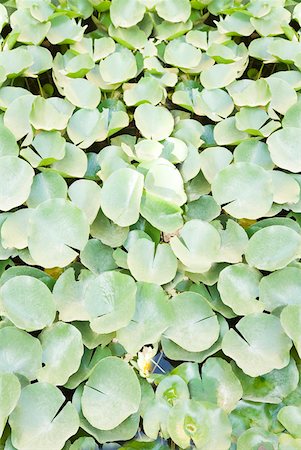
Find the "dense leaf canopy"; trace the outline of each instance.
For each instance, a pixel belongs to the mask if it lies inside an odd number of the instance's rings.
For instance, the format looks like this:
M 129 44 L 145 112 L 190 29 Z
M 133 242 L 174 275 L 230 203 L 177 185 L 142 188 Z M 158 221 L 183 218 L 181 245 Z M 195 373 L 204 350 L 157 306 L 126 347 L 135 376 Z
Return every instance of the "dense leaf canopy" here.
M 300 0 L 4 0 L 0 2 L 0 450 L 157 450 L 180 449 L 223 450 L 301 450 L 301 17 Z

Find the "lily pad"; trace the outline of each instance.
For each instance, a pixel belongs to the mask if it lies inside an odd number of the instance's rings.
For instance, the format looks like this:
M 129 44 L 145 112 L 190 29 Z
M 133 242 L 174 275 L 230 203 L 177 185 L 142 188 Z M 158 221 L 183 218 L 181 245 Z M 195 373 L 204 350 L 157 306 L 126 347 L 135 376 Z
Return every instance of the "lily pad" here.
M 36 383 L 27 386 L 23 389 L 19 400 L 16 407 L 10 416 L 9 422 L 12 432 L 11 436 L 13 445 L 24 450 L 31 450 L 33 445 L 36 448 L 43 447 L 46 441 L 53 450 L 58 450 L 62 448 L 69 437 L 77 432 L 79 425 L 79 420 L 78 415 L 73 405 L 69 402 L 64 406 L 65 397 L 58 388 L 46 383 Z
M 236 326 L 236 329 L 230 329 L 223 338 L 222 349 L 225 354 L 233 359 L 243 372 L 252 377 L 260 376 L 268 373 L 274 369 L 281 369 L 289 364 L 289 353 L 292 346 L 291 340 L 287 337 L 282 328 L 279 319 L 275 316 L 264 313 L 258 313 L 256 314 L 251 314 L 241 319 Z
M 116 357 L 108 357 L 101 360 L 96 366 L 85 385 L 81 402 L 84 415 L 91 425 L 102 430 L 111 430 L 118 426 L 132 414 L 138 411 L 141 398 L 141 391 L 138 379 L 133 369 L 124 361 Z M 101 412 L 104 410 L 108 413 L 105 415 Z
M 3 314 L 11 320 L 17 327 L 31 332 L 42 329 L 52 324 L 54 320 L 56 311 L 51 292 L 45 284 L 36 278 L 24 275 L 11 278 L 4 283 L 0 290 L 1 305 L 3 310 Z

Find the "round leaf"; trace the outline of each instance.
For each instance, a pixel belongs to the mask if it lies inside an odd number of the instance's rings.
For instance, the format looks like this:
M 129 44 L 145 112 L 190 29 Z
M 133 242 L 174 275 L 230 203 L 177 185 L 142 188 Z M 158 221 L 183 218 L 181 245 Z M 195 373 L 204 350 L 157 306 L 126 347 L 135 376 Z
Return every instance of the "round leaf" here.
M 0 177 L 1 181 L 0 194 L 0 210 L 7 211 L 18 206 L 19 206 L 25 202 L 29 196 L 32 183 L 33 182 L 34 172 L 29 164 L 16 156 L 4 156 L 0 158 Z M 18 176 L 12 176 L 12 174 L 18 174 Z
M 89 231 L 89 227 L 87 219 L 84 213 L 78 208 L 70 202 L 63 199 L 51 199 L 40 204 L 33 213 L 29 234 L 29 243 L 28 247 L 31 255 L 36 263 L 44 267 L 64 267 L 73 261 L 76 257 L 77 253 L 74 249 L 82 250 L 88 241 Z
M 126 168 L 125 168 L 114 171 L 104 183 L 101 193 L 101 207 L 104 214 L 119 226 L 124 227 L 134 224 L 138 221 L 140 204 L 143 186 L 143 175 L 132 169 Z
M 84 415 L 91 425 L 102 430 L 110 430 L 118 426 L 132 414 L 138 411 L 141 398 L 141 391 L 139 382 L 133 369 L 124 361 L 116 357 L 108 357 L 101 360 L 97 365 L 90 376 L 84 388 L 82 399 L 82 410 Z M 102 413 L 106 410 L 106 414 Z
M 45 284 L 36 278 L 24 275 L 20 275 L 12 278 L 5 282 L 0 291 L 0 297 L 4 315 L 10 319 L 17 327 L 31 332 L 42 329 L 50 325 L 54 320 L 56 311 L 51 292 Z
M 117 331 L 117 338 L 121 345 L 131 354 L 136 354 L 145 344 L 154 344 L 160 340 L 162 334 L 167 328 L 173 317 L 173 311 L 167 296 L 161 287 L 154 284 L 152 283 L 137 283 L 136 310 L 129 324 Z
M 79 369 L 80 364 L 83 353 L 83 346 L 80 332 L 72 325 L 61 322 L 57 322 L 41 332 L 39 337 L 42 346 L 43 354 L 43 366 L 38 375 L 38 381 L 47 382 L 56 385 L 64 385 L 67 381 L 69 377 Z
M 196 447 L 201 449 L 208 450 L 215 448 L 221 450 L 228 450 L 231 443 L 231 425 L 226 413 L 215 405 L 208 402 L 200 402 L 193 400 L 186 400 L 175 405 L 171 410 L 168 421 L 168 431 L 173 441 L 182 448 L 188 448 L 192 439 Z
M 251 377 L 246 374 L 236 366 L 233 365 L 234 372 L 239 379 L 243 388 L 243 399 L 255 402 L 278 404 L 282 402 L 284 398 L 294 391 L 297 387 L 299 379 L 299 373 L 295 361 L 291 358 L 290 363 L 282 369 L 275 369 L 268 373 L 259 377 Z
M 127 261 L 128 267 L 131 273 L 136 280 L 151 283 L 155 283 L 160 285 L 168 283 L 175 277 L 177 269 L 177 260 L 169 245 L 170 244 L 160 244 L 156 247 L 154 242 L 147 239 L 138 239 L 135 243 L 131 245 L 128 254 Z
M 264 308 L 264 304 L 260 301 L 257 300 L 259 293 L 259 282 L 261 278 L 260 272 L 255 269 L 250 267 L 246 264 L 241 263 L 239 264 L 231 265 L 223 269 L 220 274 L 217 286 L 223 302 L 233 310 L 237 315 L 245 315 L 255 313 L 262 312 Z
M 165 108 L 161 106 L 154 106 L 150 104 L 142 104 L 137 107 L 134 114 L 135 123 L 140 132 L 145 138 L 160 141 L 169 137 L 173 131 L 174 125 L 174 120 L 172 114 Z
M 283 329 L 290 339 L 292 339 L 297 351 L 300 357 L 301 351 L 301 342 L 300 335 L 299 331 L 301 322 L 301 309 L 299 304 L 295 305 L 289 305 L 285 307 L 281 313 L 280 318 Z
M 191 11 L 191 6 L 189 0 L 165 0 L 159 1 L 156 6 L 156 10 L 159 16 L 165 20 L 169 22 L 175 22 L 173 23 L 182 22 L 186 22 L 189 18 Z
M 205 299 L 199 294 L 191 292 L 185 292 L 172 298 L 171 304 L 174 316 L 173 322 L 165 332 L 164 335 L 186 350 L 193 352 L 199 352 L 208 349 L 218 338 L 220 329 L 217 317 L 210 307 Z
M 5 427 L 7 419 L 15 407 L 19 399 L 21 391 L 21 387 L 20 383 L 18 379 L 14 374 L 8 373 L 0 373 L 0 400 L 1 404 L 0 419 L 0 436 L 2 436 L 3 431 Z
M 115 271 L 101 273 L 98 277 L 90 279 L 85 292 L 84 299 L 85 307 L 91 318 L 91 327 L 93 331 L 103 334 L 112 332 L 127 325 L 130 321 L 134 314 L 135 308 L 136 285 L 133 279 L 129 276 Z
M 69 402 L 64 406 L 65 399 L 62 393 L 55 387 L 46 383 L 36 383 L 27 386 L 23 389 L 20 398 L 16 407 L 9 419 L 9 423 L 12 431 L 11 437 L 13 445 L 21 450 L 31 450 L 34 448 L 45 448 L 46 442 L 48 447 L 54 450 L 61 450 L 68 438 L 77 432 L 79 425 L 79 420 L 78 415 L 73 405 Z
M 222 349 L 225 354 L 233 359 L 240 368 L 248 375 L 252 377 L 263 375 L 274 369 L 281 369 L 289 364 L 289 353 L 292 345 L 291 341 L 285 334 L 277 317 L 263 313 L 249 315 L 241 319 L 236 326 L 236 329 L 230 329 L 223 338 Z
M 202 379 L 201 384 L 203 392 L 202 399 L 212 403 L 216 403 L 220 408 L 229 413 L 235 408 L 243 393 L 242 387 L 239 379 L 233 371 L 229 363 L 218 357 L 208 358 L 202 368 Z
M 301 236 L 294 230 L 285 226 L 279 225 L 272 225 L 260 230 L 253 235 L 249 241 L 246 253 L 246 259 L 249 265 L 260 270 L 272 271 L 283 268 L 295 259 L 300 257 L 301 245 Z
M 259 293 L 260 299 L 264 304 L 266 310 L 272 312 L 274 309 L 288 305 L 298 305 L 301 294 L 301 272 L 299 268 L 295 267 L 288 267 L 276 271 L 262 278 L 259 285 Z
M 38 340 L 27 333 L 14 327 L 11 326 L 0 329 L 0 372 L 13 373 L 22 375 L 30 380 L 30 381 L 36 379 L 37 372 L 41 366 L 42 360 L 42 351 L 40 343 Z
M 211 266 L 217 259 L 221 243 L 221 239 L 217 230 L 210 224 L 201 220 L 191 220 L 186 223 L 179 233 L 179 237 L 175 236 L 170 241 L 171 248 L 179 260 L 186 266 L 188 271 L 191 272 L 203 273 L 209 270 Z
M 219 172 L 212 183 L 212 193 L 214 198 L 218 204 L 223 205 L 224 210 L 233 217 L 240 218 L 256 219 L 266 214 L 272 206 L 273 199 L 272 186 L 272 179 L 269 173 L 261 167 L 251 163 L 240 162 L 230 165 Z
M 112 0 L 110 10 L 110 16 L 113 23 L 116 27 L 121 27 L 128 28 L 135 25 L 142 20 L 146 9 L 142 2 L 138 0 Z
M 268 146 L 273 162 L 279 167 L 290 171 L 295 173 L 300 172 L 301 168 L 301 157 L 298 151 L 298 147 L 301 137 L 301 128 L 288 127 L 277 131 L 270 136 L 267 141 Z

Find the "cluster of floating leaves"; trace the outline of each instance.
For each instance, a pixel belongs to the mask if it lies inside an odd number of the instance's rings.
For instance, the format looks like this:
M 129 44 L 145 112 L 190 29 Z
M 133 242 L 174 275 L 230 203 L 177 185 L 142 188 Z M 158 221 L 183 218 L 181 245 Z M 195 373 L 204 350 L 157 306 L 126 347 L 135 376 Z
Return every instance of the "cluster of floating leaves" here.
M 1 450 L 72 450 L 121 449 L 164 450 L 170 448 L 214 450 L 301 449 L 301 137 L 301 3 L 291 0 L 9 0 L 0 4 L 1 51 L 0 57 L 0 432 Z

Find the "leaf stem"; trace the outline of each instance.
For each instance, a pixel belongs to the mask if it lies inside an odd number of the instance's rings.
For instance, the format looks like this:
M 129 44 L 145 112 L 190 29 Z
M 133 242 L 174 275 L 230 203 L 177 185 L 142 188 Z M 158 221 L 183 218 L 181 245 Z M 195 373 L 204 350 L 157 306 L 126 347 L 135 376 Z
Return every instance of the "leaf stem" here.
M 38 83 L 40 93 L 43 98 L 44 98 L 44 94 L 40 81 L 38 76 L 37 79 L 37 85 Z
M 264 63 L 262 63 L 262 64 L 259 71 L 257 75 L 257 80 L 261 78 L 259 77 L 261 77 L 264 66 Z

